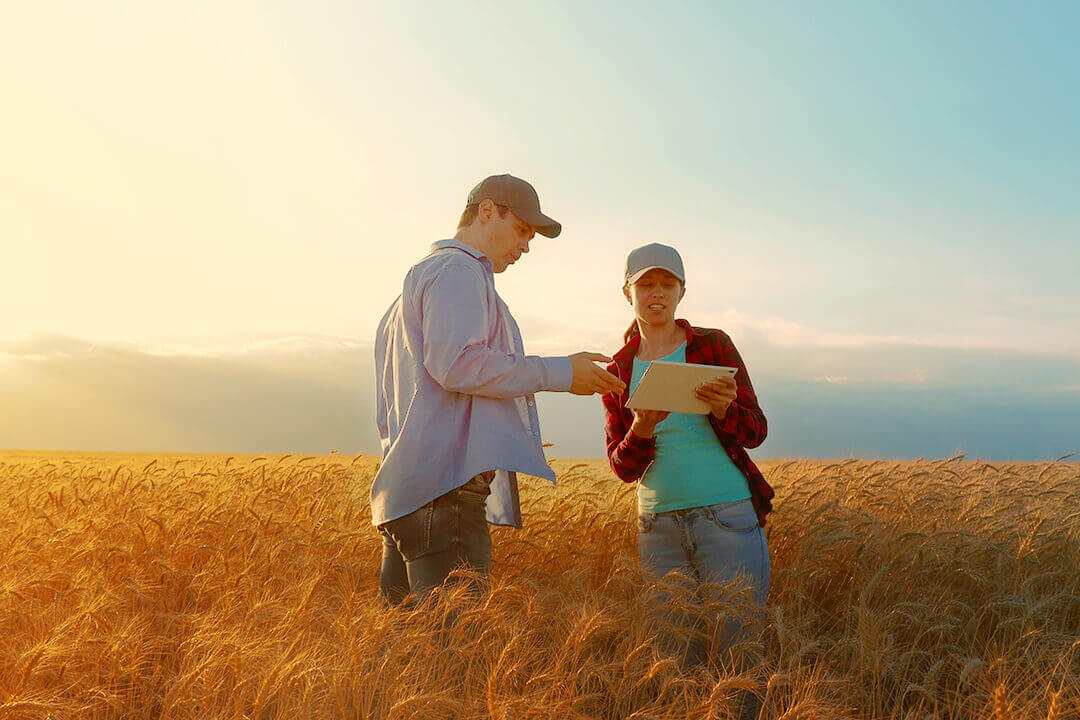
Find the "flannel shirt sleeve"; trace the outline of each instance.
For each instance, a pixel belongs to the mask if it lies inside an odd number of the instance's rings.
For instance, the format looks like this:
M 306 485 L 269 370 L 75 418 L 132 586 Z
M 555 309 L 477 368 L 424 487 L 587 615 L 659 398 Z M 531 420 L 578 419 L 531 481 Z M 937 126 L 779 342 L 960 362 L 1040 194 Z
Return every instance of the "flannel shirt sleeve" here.
M 618 478 L 625 482 L 633 482 L 639 479 L 654 458 L 656 437 L 642 438 L 630 432 L 630 422 L 626 419 L 633 416 L 624 407 L 621 395 L 617 393 L 609 393 L 602 396 L 605 414 L 606 449 L 610 466 Z M 615 375 L 619 372 L 614 363 L 606 368 Z
M 716 431 L 729 437 L 738 445 L 744 448 L 756 448 L 763 443 L 767 435 L 767 420 L 758 403 L 747 369 L 733 342 L 725 335 L 721 335 L 719 351 L 720 364 L 738 368 L 735 378 L 737 387 L 736 399 L 729 407 L 723 419 L 718 419 L 710 414 L 709 419 Z

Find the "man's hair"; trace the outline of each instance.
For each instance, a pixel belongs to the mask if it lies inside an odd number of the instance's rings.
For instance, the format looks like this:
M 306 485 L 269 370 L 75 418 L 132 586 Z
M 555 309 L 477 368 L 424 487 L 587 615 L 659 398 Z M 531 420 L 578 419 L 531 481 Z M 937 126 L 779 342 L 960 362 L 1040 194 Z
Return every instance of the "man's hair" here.
M 475 203 L 466 206 L 459 220 L 458 226 L 458 230 L 470 226 L 477 217 L 479 204 Z M 496 205 L 499 217 L 503 219 L 508 211 L 508 206 Z

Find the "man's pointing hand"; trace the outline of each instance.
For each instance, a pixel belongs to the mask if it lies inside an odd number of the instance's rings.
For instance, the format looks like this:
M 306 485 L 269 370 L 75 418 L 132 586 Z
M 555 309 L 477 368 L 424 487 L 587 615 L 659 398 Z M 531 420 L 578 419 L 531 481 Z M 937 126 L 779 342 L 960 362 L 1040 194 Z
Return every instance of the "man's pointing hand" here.
M 595 365 L 594 362 L 610 362 L 611 358 L 602 354 L 589 352 L 580 352 L 570 356 L 573 369 L 573 381 L 569 392 L 579 395 L 604 394 L 612 392 L 622 392 L 625 388 L 625 383 L 617 377 Z

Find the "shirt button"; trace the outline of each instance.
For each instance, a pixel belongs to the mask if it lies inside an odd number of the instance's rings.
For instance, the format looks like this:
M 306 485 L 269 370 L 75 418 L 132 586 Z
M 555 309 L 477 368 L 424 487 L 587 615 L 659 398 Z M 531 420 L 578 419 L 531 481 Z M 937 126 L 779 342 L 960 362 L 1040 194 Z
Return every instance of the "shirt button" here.
M 528 400 L 527 403 L 529 407 L 533 407 L 535 404 L 533 400 Z

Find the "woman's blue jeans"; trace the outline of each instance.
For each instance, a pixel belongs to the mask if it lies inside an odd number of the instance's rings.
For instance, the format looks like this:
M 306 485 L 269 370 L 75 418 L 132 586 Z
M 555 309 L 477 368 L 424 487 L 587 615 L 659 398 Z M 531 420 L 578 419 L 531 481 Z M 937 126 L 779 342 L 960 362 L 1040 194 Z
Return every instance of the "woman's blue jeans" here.
M 716 652 L 722 652 L 738 641 L 748 639 L 753 625 L 761 625 L 770 583 L 770 562 L 766 538 L 751 501 L 747 500 L 659 513 L 639 513 L 638 553 L 643 569 L 660 579 L 673 570 L 690 578 L 698 589 L 708 583 L 724 584 L 740 579 L 748 583 L 756 617 L 736 616 L 724 620 Z M 670 594 L 661 592 L 656 599 L 663 607 L 665 615 L 675 624 L 693 629 L 696 624 L 693 615 L 675 608 Z M 685 650 L 684 662 L 692 667 L 708 660 L 707 642 L 696 636 Z

